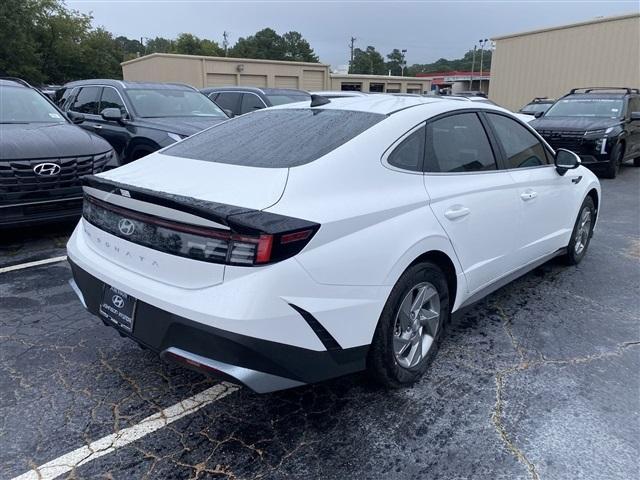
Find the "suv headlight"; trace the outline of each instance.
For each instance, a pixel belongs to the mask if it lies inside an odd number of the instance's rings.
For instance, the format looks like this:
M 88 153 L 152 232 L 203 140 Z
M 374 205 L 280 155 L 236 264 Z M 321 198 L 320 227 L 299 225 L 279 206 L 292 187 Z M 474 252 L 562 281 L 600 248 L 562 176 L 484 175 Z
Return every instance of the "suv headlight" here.
M 589 130 L 585 132 L 584 136 L 592 136 L 607 135 L 613 131 L 615 127 L 608 127 L 610 128 L 603 129 Z

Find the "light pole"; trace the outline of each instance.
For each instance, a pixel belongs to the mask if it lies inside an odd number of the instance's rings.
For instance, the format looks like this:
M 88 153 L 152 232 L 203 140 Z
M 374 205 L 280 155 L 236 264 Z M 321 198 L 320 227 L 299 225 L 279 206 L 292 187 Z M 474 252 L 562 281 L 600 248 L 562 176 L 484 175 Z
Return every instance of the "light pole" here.
M 488 39 L 484 39 L 479 41 L 480 45 L 480 62 L 479 83 L 479 91 L 482 91 L 482 82 L 483 62 L 483 58 L 484 48 L 486 44 L 488 41 Z
M 401 51 L 402 55 L 401 70 L 401 76 L 404 76 L 404 69 L 406 65 L 406 62 L 405 55 L 407 51 L 407 49 L 402 49 Z
M 475 66 L 475 62 L 477 45 L 474 45 L 473 51 L 472 62 L 471 72 L 470 79 L 469 90 L 472 91 L 473 89 L 473 77 Z

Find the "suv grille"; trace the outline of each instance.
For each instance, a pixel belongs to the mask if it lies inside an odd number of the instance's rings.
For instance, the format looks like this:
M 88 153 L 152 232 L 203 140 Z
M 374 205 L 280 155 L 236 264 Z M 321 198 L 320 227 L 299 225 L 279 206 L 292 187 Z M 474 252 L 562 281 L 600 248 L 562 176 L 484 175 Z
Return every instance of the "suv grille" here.
M 101 172 L 104 168 L 107 161 L 111 158 L 112 152 L 89 156 L 30 160 L 10 160 L 0 162 L 0 193 L 15 193 L 32 192 L 81 186 L 81 177 Z M 43 163 L 50 163 L 60 166 L 59 174 L 51 175 L 39 175 L 34 172 L 34 167 Z
M 581 148 L 585 131 L 562 131 L 542 129 L 538 131 L 543 137 L 554 149 L 561 148 L 577 151 Z

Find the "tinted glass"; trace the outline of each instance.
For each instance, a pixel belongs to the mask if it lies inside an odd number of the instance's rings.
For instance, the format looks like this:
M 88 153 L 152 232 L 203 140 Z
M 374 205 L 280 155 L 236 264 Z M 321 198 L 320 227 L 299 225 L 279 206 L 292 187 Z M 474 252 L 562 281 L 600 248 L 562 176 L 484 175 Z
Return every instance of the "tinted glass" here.
M 543 165 L 547 165 L 547 160 L 544 147 L 536 137 L 524 127 L 517 122 L 505 116 L 493 114 L 487 114 L 506 155 L 506 168 L 523 168 Z
M 99 97 L 102 87 L 82 87 L 79 92 L 70 108 L 72 110 L 78 113 L 98 115 Z
M 640 112 L 640 97 L 631 97 L 629 100 L 629 106 L 627 114 L 630 115 L 631 112 Z
M 414 132 L 399 144 L 387 158 L 387 162 L 391 165 L 402 169 L 414 171 L 422 171 L 423 166 L 425 143 L 425 127 L 423 126 Z
M 227 117 L 218 106 L 207 97 L 199 92 L 190 90 L 164 89 L 159 88 L 157 89 L 127 89 L 127 94 L 135 110 L 139 116 L 149 118 L 157 118 L 189 116 Z
M 101 112 L 107 108 L 118 108 L 124 116 L 126 109 L 119 95 L 115 89 L 108 87 L 104 87 L 102 94 L 99 111 Z
M 427 143 L 426 172 L 471 172 L 493 170 L 497 169 L 493 153 L 484 129 L 476 113 L 465 113 L 450 116 L 431 122 L 427 123 Z
M 0 124 L 21 123 L 61 123 L 66 121 L 63 117 L 51 104 L 35 91 L 30 89 L 21 87 L 4 86 L 0 88 Z
M 568 98 L 557 101 L 545 114 L 545 117 L 593 117 L 614 118 L 621 117 L 623 110 L 623 99 L 601 98 Z
M 384 119 L 384 115 L 363 112 L 323 109 L 312 110 L 313 109 L 259 110 L 250 115 L 239 116 L 177 143 L 162 152 L 167 155 L 230 164 L 256 167 L 277 168 L 295 167 L 311 162 L 328 153 Z
M 221 92 L 215 100 L 217 105 L 221 108 L 231 110 L 235 114 L 239 114 L 238 106 L 240 98 L 242 94 L 239 92 Z
M 257 95 L 245 93 L 242 98 L 240 112 L 242 114 L 247 113 L 264 108 L 265 106 L 261 99 Z
M 299 102 L 310 101 L 310 95 L 300 94 L 266 94 L 266 96 L 270 102 L 272 106 L 278 105 Z
M 523 107 L 521 110 L 524 113 L 528 113 L 545 112 L 551 105 L 552 104 L 544 103 L 532 103 Z

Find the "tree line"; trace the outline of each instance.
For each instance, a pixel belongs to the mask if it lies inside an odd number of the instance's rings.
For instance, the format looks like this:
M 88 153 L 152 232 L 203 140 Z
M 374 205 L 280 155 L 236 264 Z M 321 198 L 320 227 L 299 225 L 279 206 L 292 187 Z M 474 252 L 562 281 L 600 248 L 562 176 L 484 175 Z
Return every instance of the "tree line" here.
M 62 0 L 0 0 L 0 76 L 17 76 L 36 84 L 52 83 L 57 84 L 83 78 L 122 78 L 121 62 L 152 53 L 168 53 L 293 61 L 318 62 L 318 57 L 308 42 L 299 32 L 291 31 L 281 35 L 270 28 L 263 29 L 250 36 L 239 38 L 234 45 L 229 46 L 224 33 L 222 44 L 212 39 L 200 38 L 190 33 L 183 33 L 173 40 L 162 37 L 133 39 L 114 35 L 103 27 L 92 27 L 92 17 L 66 7 Z M 356 74 L 399 75 L 414 76 L 418 73 L 458 70 L 472 70 L 473 51 L 467 52 L 462 59 L 450 60 L 442 58 L 431 64 L 414 64 L 407 67 L 403 51 L 395 49 L 384 58 L 372 45 L 363 49 L 355 48 L 349 71 Z M 491 51 L 484 51 L 484 70 L 490 70 Z M 475 70 L 479 70 L 479 55 L 475 64 Z

